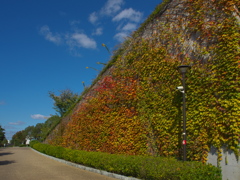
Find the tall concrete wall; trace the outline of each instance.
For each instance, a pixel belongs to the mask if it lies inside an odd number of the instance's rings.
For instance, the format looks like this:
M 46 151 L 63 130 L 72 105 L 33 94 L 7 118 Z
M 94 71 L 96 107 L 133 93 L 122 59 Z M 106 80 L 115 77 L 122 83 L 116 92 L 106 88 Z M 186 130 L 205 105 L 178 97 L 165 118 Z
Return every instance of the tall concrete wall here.
M 220 166 L 222 170 L 222 180 L 240 180 L 240 163 L 239 159 L 240 157 L 237 158 L 233 151 L 231 150 L 227 150 L 226 148 L 222 148 L 222 161 L 220 162 Z M 217 149 L 213 147 L 211 147 L 211 149 L 208 155 L 208 159 L 207 163 L 209 163 L 215 166 L 218 166 L 217 160 L 218 152 L 217 154 Z

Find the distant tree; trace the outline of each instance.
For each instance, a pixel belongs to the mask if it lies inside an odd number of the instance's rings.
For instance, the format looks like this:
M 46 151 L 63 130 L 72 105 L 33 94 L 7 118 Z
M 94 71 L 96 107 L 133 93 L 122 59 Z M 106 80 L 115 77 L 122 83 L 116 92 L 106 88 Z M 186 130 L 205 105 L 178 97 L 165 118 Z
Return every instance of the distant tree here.
M 26 138 L 25 140 L 26 137 L 24 133 L 24 130 L 20 131 L 19 131 L 14 134 L 12 138 L 11 143 L 15 146 L 19 146 L 23 144 L 25 144 Z
M 67 89 L 65 90 L 59 91 L 60 93 L 60 95 L 58 96 L 53 93 L 54 92 L 49 92 L 49 96 L 54 100 L 54 108 L 60 115 L 62 117 L 75 102 L 76 104 L 76 102 L 78 98 L 78 94 L 72 92 L 71 90 Z
M 42 140 L 41 136 L 42 132 L 42 127 L 45 125 L 43 123 L 40 123 L 36 124 L 36 125 L 33 130 L 32 133 L 32 135 L 33 139 L 41 141 Z
M 44 141 L 48 135 L 53 129 L 60 121 L 61 117 L 54 115 L 55 116 L 51 116 L 45 123 L 39 123 L 34 126 L 29 126 L 24 129 L 24 130 L 17 132 L 13 135 L 11 143 L 15 145 L 16 146 L 18 146 L 25 143 L 27 139 L 33 140 Z
M 46 138 L 49 134 L 56 126 L 58 124 L 59 124 L 61 118 L 57 115 L 54 115 L 47 119 L 43 125 L 41 131 L 41 139 L 43 140 L 47 139 Z
M 35 126 L 29 126 L 25 128 L 24 132 L 25 138 L 32 139 L 34 138 L 33 134 Z
M 2 142 L 2 144 L 7 145 L 8 144 L 8 140 L 5 138 Z
M 5 131 L 1 126 L 0 124 L 0 141 L 3 141 L 5 137 L 5 132 L 3 131 Z
M 3 131 L 5 131 L 1 126 L 0 124 L 0 145 L 4 144 L 3 143 L 4 138 L 5 140 L 5 132 Z

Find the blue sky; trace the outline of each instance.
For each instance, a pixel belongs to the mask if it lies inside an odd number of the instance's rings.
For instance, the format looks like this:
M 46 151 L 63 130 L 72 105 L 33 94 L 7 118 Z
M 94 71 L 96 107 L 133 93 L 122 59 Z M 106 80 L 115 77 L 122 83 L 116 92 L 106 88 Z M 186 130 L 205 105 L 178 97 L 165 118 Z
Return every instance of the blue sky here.
M 46 118 L 57 113 L 53 108 L 53 102 L 48 94 L 49 90 L 58 94 L 58 90 L 70 89 L 76 93 L 80 94 L 83 89 L 83 80 L 88 87 L 96 77 L 98 72 L 90 68 L 86 70 L 86 67 L 92 67 L 100 70 L 104 67 L 96 62 L 105 63 L 109 61 L 110 55 L 106 49 L 102 46 L 102 42 L 112 51 L 130 33 L 138 28 L 141 23 L 149 16 L 161 0 L 89 0 L 85 1 L 77 0 L 2 0 L 0 8 L 0 97 L 0 125 L 5 129 L 7 138 L 11 139 L 12 135 L 28 126 L 34 125 L 45 122 Z

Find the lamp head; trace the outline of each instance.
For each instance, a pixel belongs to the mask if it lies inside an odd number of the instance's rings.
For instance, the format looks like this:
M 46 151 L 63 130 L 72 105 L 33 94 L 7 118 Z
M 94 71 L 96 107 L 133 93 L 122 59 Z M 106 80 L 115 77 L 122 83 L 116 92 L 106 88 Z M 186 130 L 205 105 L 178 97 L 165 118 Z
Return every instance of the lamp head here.
M 182 65 L 177 67 L 178 71 L 182 74 L 188 72 L 186 71 L 192 67 L 188 65 Z

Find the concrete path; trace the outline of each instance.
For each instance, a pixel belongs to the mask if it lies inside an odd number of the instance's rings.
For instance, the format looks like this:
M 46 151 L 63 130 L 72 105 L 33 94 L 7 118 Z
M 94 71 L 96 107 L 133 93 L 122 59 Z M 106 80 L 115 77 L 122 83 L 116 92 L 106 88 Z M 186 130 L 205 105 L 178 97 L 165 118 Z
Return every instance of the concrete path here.
M 95 173 L 76 168 L 56 161 L 48 158 L 39 154 L 35 152 L 30 148 L 26 147 L 10 147 L 6 148 L 0 148 L 0 179 L 3 180 L 116 180 L 116 179 Z

